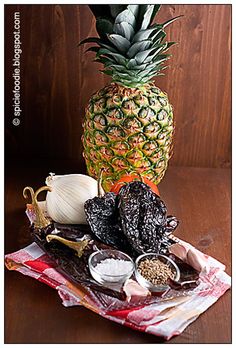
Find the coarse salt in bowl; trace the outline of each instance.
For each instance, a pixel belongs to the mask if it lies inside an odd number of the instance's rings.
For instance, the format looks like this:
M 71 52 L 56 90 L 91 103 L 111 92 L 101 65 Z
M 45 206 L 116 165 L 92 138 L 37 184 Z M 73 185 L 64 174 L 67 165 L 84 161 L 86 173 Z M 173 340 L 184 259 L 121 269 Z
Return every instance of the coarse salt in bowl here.
M 88 261 L 90 273 L 95 280 L 101 284 L 105 285 L 108 284 L 122 284 L 129 278 L 130 278 L 134 271 L 135 266 L 133 260 L 126 254 L 120 251 L 116 250 L 111 250 L 105 249 L 107 250 L 100 250 L 95 252 L 91 254 Z

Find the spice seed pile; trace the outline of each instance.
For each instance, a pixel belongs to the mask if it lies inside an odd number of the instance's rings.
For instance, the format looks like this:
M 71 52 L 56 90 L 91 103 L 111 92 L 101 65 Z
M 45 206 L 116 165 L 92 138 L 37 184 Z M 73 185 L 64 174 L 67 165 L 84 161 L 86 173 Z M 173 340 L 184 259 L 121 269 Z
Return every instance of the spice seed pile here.
M 142 261 L 141 261 L 138 267 L 138 269 L 140 273 L 144 278 L 152 283 L 152 284 L 157 285 L 162 285 L 166 284 L 169 278 L 174 279 L 175 275 L 175 274 L 170 267 L 170 266 L 164 263 L 157 259 L 146 259 Z

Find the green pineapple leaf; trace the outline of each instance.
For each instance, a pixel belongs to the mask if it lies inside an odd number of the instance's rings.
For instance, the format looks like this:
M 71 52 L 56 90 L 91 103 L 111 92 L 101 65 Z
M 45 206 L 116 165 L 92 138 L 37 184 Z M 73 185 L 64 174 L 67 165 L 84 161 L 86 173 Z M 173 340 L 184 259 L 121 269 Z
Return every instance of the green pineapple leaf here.
M 151 74 L 154 70 L 153 69 L 155 68 L 149 69 L 151 68 L 147 69 L 146 69 L 140 72 L 139 73 L 139 77 L 145 77 Z
M 115 22 L 113 29 L 115 33 L 120 35 L 124 37 L 128 40 L 131 41 L 135 32 L 134 29 L 131 24 L 128 23 L 123 21 L 124 22 L 116 23 Z
M 152 38 L 154 44 L 155 43 L 162 42 L 160 41 L 166 37 L 166 33 L 162 30 L 158 30 Z
M 105 70 L 101 70 L 99 71 L 110 76 L 114 75 L 112 74 L 114 73 L 110 70 L 104 69 Z
M 130 76 L 129 75 L 127 72 L 125 73 L 120 72 L 119 75 L 119 77 L 127 79 L 129 79 Z
M 139 30 L 135 35 L 133 38 L 133 42 L 135 42 L 142 41 L 147 39 L 154 33 L 159 29 L 157 28 L 159 27 L 160 29 L 159 30 L 161 30 L 162 27 L 160 26 L 157 27 L 153 27 L 149 29 L 143 30 Z
M 127 56 L 130 58 L 133 58 L 137 53 L 145 50 L 149 48 L 152 43 L 152 41 L 150 40 L 144 40 L 142 41 L 136 42 L 129 48 L 127 52 Z
M 159 63 L 161 64 L 157 65 L 158 71 L 161 71 L 166 69 L 170 67 L 167 65 L 161 65 L 164 63 Z
M 175 21 L 181 17 L 183 17 L 183 15 L 178 15 L 180 16 L 177 16 L 163 23 L 162 24 L 163 28 L 167 27 L 167 26 Z
M 161 6 L 162 5 L 154 5 L 154 9 L 151 17 L 150 23 L 152 23 L 158 11 L 160 10 Z
M 148 9 L 148 7 L 151 5 L 139 5 L 139 10 L 137 18 L 137 28 L 139 31 L 142 25 L 143 19 L 145 14 Z
M 136 65 L 137 66 L 133 66 L 132 69 L 133 70 L 141 71 L 142 70 L 146 69 L 147 65 L 148 64 L 140 64 L 138 65 L 136 60 L 135 59 Z
M 136 54 L 135 59 L 136 60 L 138 64 L 142 64 L 149 55 L 154 51 L 155 51 L 155 48 L 151 48 L 147 50 L 145 50 Z
M 121 54 L 117 53 L 110 52 L 108 49 L 102 48 L 98 50 L 98 56 L 103 55 L 105 55 L 109 57 L 114 58 L 114 60 L 118 63 L 122 65 L 126 65 L 127 61 Z
M 149 6 L 146 12 L 145 12 L 141 26 L 141 30 L 146 30 L 150 24 L 152 16 L 154 9 L 154 5 L 149 5 Z
M 113 47 L 110 46 L 110 45 L 103 43 L 102 44 L 101 42 L 100 47 L 105 48 L 114 53 L 118 53 L 117 49 Z
M 161 55 L 157 55 L 157 57 L 153 60 L 156 62 L 160 63 L 165 61 L 170 58 L 171 54 L 163 54 Z
M 166 37 L 166 34 L 165 31 L 160 40 L 160 43 L 163 42 Z
M 113 45 L 121 52 L 124 53 L 128 50 L 130 46 L 130 42 L 127 39 L 120 35 L 116 34 L 110 34 L 112 35 L 108 35 L 108 38 Z
M 160 9 L 161 5 L 118 5 L 91 5 L 90 7 L 96 18 L 96 26 L 99 37 L 82 40 L 80 44 L 93 43 L 96 45 L 88 48 L 87 51 L 91 51 L 96 53 L 96 61 L 104 65 L 103 73 L 110 75 L 114 81 L 129 87 L 140 86 L 149 82 L 155 75 L 159 75 L 161 71 L 165 68 L 165 62 L 169 59 L 171 55 L 166 53 L 170 47 L 177 43 L 173 42 L 167 42 L 165 28 L 181 16 L 174 17 L 163 23 L 152 23 L 156 15 Z
M 96 43 L 98 44 L 102 41 L 97 37 L 89 37 L 91 38 L 87 38 L 81 41 L 78 45 L 82 45 L 86 43 Z
M 133 69 L 132 68 L 137 66 L 137 63 L 135 59 L 133 58 L 129 59 L 129 60 L 127 64 L 127 68 L 129 69 Z
M 120 72 L 127 72 L 127 70 L 125 66 L 116 64 L 111 64 L 108 66 L 112 68 L 112 70 Z
M 93 46 L 93 47 L 88 48 L 85 52 L 96 52 L 97 53 L 98 52 L 100 48 L 98 47 Z
M 120 13 L 118 15 L 115 20 L 115 24 L 123 22 L 123 21 L 129 23 L 134 29 L 136 25 L 136 18 L 133 13 L 128 7 L 127 9 L 126 9 Z
M 140 69 L 141 71 L 144 70 L 150 69 L 150 70 L 156 67 L 157 65 L 157 63 L 156 62 L 149 64 L 145 63 L 146 67 L 145 69 Z
M 166 49 L 167 45 L 167 42 L 164 42 L 160 43 L 156 43 L 152 46 L 156 48 L 155 54 L 156 53 L 162 52 L 161 51 Z
M 128 9 L 133 13 L 136 18 L 137 18 L 139 10 L 139 6 L 141 5 L 128 5 Z
M 104 43 L 105 42 L 100 39 L 101 38 L 96 38 L 90 37 L 92 38 L 88 38 L 80 42 L 78 45 L 80 45 L 88 43 L 95 43 L 99 45 L 101 47 L 106 48 L 112 52 L 117 53 L 119 52 L 113 47 L 109 45 Z M 88 49 L 87 51 L 86 49 L 86 52 L 91 51 L 93 51 L 92 49 Z M 95 50 L 94 50 L 95 53 L 97 51 Z M 100 48 L 98 47 L 97 47 L 98 49 Z M 95 46 L 94 48 L 96 48 Z
M 164 51 L 166 51 L 172 46 L 178 44 L 177 42 L 168 42 Z
M 106 67 L 114 64 L 114 60 L 109 57 L 104 57 L 100 56 L 96 58 L 96 62 L 98 62 L 104 64 Z

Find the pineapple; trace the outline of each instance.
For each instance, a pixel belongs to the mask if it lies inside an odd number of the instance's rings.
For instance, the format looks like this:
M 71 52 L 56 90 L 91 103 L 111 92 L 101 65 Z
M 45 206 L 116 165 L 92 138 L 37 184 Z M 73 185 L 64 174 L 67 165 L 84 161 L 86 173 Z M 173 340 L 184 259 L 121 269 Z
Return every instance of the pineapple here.
M 140 178 L 145 177 L 158 184 L 164 176 L 171 153 L 172 136 L 174 131 L 172 106 L 169 102 L 167 94 L 154 85 L 153 77 L 157 75 L 163 75 L 162 70 L 167 66 L 163 66 L 170 55 L 165 52 L 175 43 L 165 41 L 165 27 L 181 16 L 173 18 L 162 24 L 151 24 L 161 5 L 90 5 L 91 9 L 96 18 L 96 28 L 100 38 L 86 38 L 81 44 L 92 42 L 97 45 L 87 49 L 96 53 L 95 60 L 103 64 L 104 68 L 102 72 L 112 77 L 112 82 L 94 94 L 86 107 L 85 120 L 83 124 L 84 132 L 82 139 L 84 150 L 83 154 L 86 162 L 88 174 L 97 179 L 102 171 L 102 186 L 108 192 L 114 183 L 126 174 L 138 174 Z

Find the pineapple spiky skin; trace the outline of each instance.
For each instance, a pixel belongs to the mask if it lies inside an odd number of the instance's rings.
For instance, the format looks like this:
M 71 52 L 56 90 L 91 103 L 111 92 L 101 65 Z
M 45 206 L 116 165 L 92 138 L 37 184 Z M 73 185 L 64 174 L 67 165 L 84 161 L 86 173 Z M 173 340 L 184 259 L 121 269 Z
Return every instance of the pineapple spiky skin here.
M 88 174 L 97 179 L 102 172 L 102 185 L 105 190 L 109 191 L 114 183 L 118 180 L 125 174 L 135 173 L 147 178 L 158 184 L 164 176 L 171 153 L 172 136 L 174 131 L 172 106 L 169 103 L 167 94 L 163 92 L 153 84 L 147 84 L 141 87 L 129 88 L 113 82 L 94 94 L 91 98 L 86 109 L 85 119 L 83 124 L 84 132 L 82 139 L 84 150 L 83 154 L 86 162 Z

